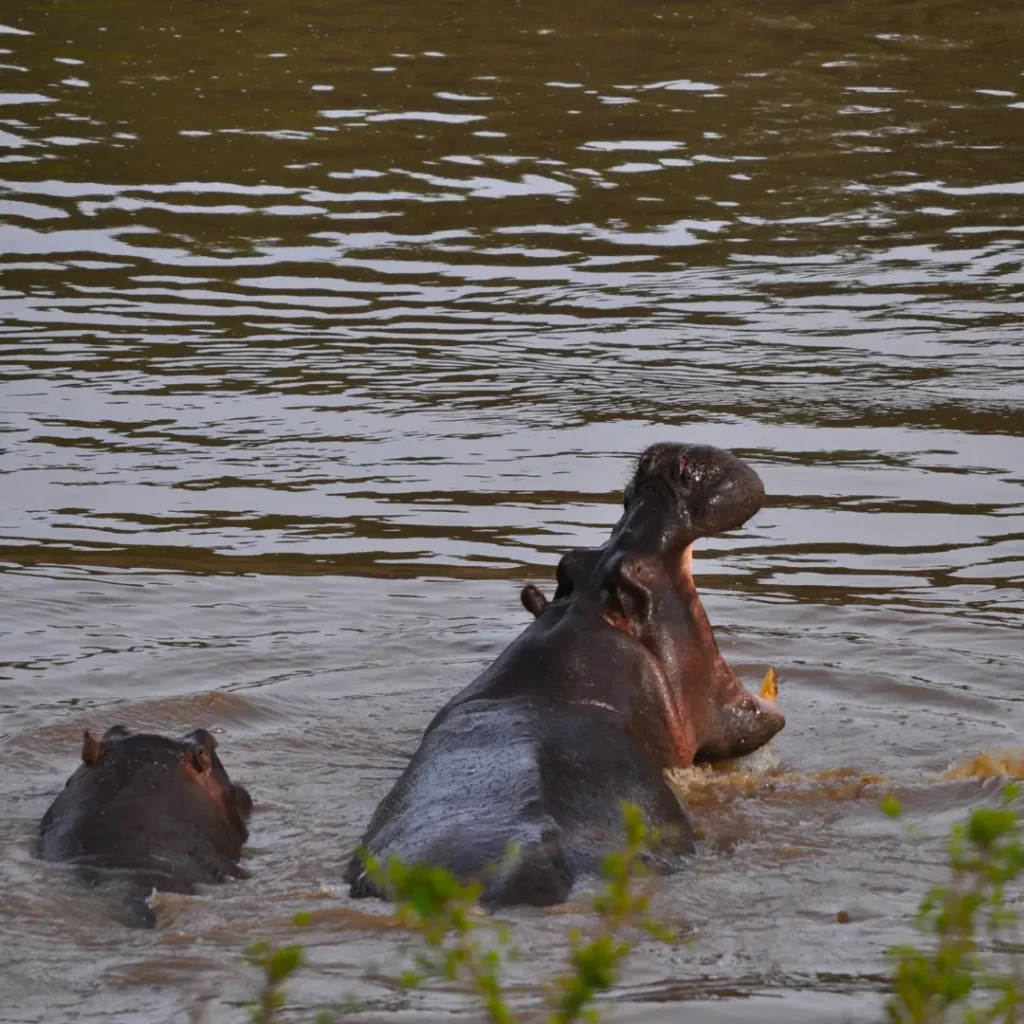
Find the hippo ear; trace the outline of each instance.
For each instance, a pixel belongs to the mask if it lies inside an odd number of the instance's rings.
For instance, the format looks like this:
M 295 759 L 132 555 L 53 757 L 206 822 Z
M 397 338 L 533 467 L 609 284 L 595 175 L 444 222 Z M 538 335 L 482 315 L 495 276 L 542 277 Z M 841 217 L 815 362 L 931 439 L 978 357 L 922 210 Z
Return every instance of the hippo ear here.
M 547 607 L 549 602 L 545 595 L 537 587 L 532 584 L 528 584 L 522 588 L 520 596 L 523 607 L 535 617 L 539 617 Z
M 81 756 L 83 763 L 91 765 L 98 761 L 102 752 L 102 745 L 91 734 L 87 728 L 83 735 L 83 743 Z
M 214 752 L 217 747 L 217 742 L 214 736 L 205 729 L 196 729 L 183 739 L 187 746 L 187 758 L 191 768 L 199 774 L 210 771 L 213 763 Z
M 603 553 L 603 548 L 594 549 L 572 549 L 562 556 L 556 568 L 556 589 L 552 600 L 557 601 L 564 599 L 585 588 L 592 577 L 593 572 Z
M 218 744 L 216 738 L 206 729 L 200 728 L 194 730 L 183 738 L 183 742 L 194 745 L 200 745 L 205 747 L 212 752 L 217 749 Z
M 124 725 L 114 725 L 107 729 L 102 738 L 102 743 L 107 745 L 121 740 L 131 735 L 131 731 Z
M 645 567 L 643 563 L 622 557 L 610 566 L 605 586 L 605 600 L 606 608 L 618 622 L 619 627 L 626 627 L 628 631 L 642 626 L 649 619 L 652 602 L 650 586 L 645 576 Z
M 207 745 L 200 743 L 191 743 L 186 754 L 188 766 L 198 774 L 209 772 L 212 766 L 212 753 L 210 749 Z

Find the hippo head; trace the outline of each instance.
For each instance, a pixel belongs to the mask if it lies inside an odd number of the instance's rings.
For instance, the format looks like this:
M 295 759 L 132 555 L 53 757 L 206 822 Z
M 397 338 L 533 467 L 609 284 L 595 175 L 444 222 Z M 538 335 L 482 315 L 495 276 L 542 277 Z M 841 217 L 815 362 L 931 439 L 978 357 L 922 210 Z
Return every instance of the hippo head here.
M 98 741 L 86 730 L 83 737 L 82 767 L 69 783 L 84 774 L 94 776 L 107 802 L 112 803 L 143 787 L 153 811 L 167 810 L 173 816 L 187 809 L 187 815 L 197 823 L 201 820 L 216 827 L 227 847 L 241 846 L 248 837 L 247 821 L 252 811 L 252 798 L 243 786 L 232 783 L 216 751 L 217 741 L 207 730 L 197 729 L 180 739 L 145 733 L 133 733 L 123 725 L 110 727 Z
M 722 658 L 692 578 L 693 542 L 740 526 L 761 508 L 766 494 L 758 474 L 734 455 L 710 446 L 661 443 L 643 452 L 624 494 L 624 512 L 606 544 L 599 549 L 571 551 L 560 562 L 554 604 L 574 600 L 598 604 L 603 621 L 646 649 L 655 666 L 647 676 L 644 707 L 656 706 L 660 714 L 659 728 L 648 730 L 664 738 L 651 741 L 657 760 L 667 767 L 734 758 L 761 747 L 786 724 L 778 706 L 749 692 Z M 548 604 L 536 588 L 525 589 L 522 602 L 534 615 L 543 615 Z

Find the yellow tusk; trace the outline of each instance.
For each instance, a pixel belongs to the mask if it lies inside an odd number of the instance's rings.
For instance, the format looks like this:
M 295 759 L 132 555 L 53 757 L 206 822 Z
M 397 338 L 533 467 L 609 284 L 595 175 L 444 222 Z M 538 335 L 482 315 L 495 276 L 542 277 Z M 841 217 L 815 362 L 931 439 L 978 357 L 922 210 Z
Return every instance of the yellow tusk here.
M 774 668 L 770 667 L 763 678 L 760 696 L 764 699 L 774 701 L 778 699 L 778 681 L 777 674 Z

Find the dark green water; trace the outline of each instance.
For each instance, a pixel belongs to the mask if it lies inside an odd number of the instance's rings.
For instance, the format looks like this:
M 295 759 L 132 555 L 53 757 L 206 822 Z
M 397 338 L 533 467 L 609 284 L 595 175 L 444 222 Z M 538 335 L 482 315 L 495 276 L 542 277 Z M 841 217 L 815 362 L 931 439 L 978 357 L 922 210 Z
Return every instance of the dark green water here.
M 758 466 L 772 501 L 746 529 L 697 550 L 697 578 L 726 656 L 751 683 L 774 663 L 790 723 L 775 745 L 781 768 L 804 779 L 740 795 L 723 781 L 695 809 L 710 838 L 691 870 L 658 894 L 659 913 L 692 929 L 693 949 L 641 948 L 615 997 L 621 1021 L 877 1020 L 887 945 L 908 939 L 917 898 L 942 873 L 942 834 L 995 783 L 932 781 L 956 758 L 1017 744 L 1024 728 L 1024 18 L 1017 3 L 638 3 L 184 2 L 12 2 L 0 14 L 0 929 L 5 1021 L 240 1021 L 255 980 L 237 960 L 250 937 L 289 938 L 295 909 L 325 911 L 306 934 L 312 962 L 292 991 L 299 1010 L 354 992 L 379 1013 L 413 1021 L 467 1013 L 460 991 L 405 995 L 366 970 L 403 964 L 407 939 L 357 925 L 339 876 L 347 853 L 436 708 L 496 655 L 527 622 L 516 595 L 524 579 L 547 584 L 565 547 L 597 543 L 613 521 L 631 457 L 653 439 L 701 440 L 732 448 Z M 164 904 L 156 933 L 127 933 L 29 854 L 34 824 L 75 763 L 81 731 L 118 722 L 162 730 L 215 726 L 226 765 L 257 797 L 248 883 Z M 557 962 L 565 927 L 582 916 L 515 914 L 523 955 L 512 980 L 530 982 Z M 918 839 L 877 813 L 882 787 L 824 784 L 815 772 L 878 772 L 900 788 Z

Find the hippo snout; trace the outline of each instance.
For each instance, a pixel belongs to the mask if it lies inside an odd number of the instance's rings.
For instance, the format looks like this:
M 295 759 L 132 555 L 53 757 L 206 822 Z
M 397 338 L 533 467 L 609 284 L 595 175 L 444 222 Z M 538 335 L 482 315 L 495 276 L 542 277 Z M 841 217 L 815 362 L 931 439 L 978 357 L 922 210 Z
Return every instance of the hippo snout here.
M 728 760 L 742 756 L 760 748 L 770 741 L 786 724 L 785 715 L 774 701 L 767 700 L 744 691 L 740 699 L 719 709 L 712 719 L 708 733 L 694 757 L 694 763 Z

